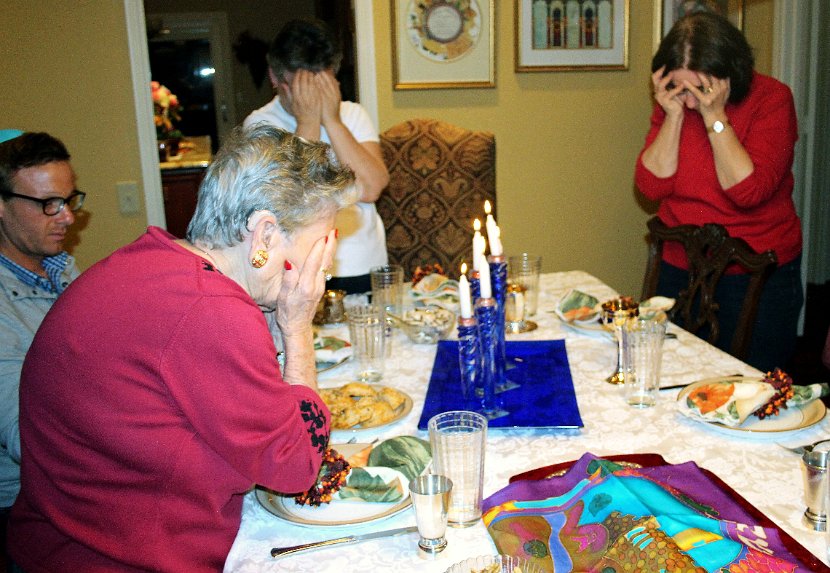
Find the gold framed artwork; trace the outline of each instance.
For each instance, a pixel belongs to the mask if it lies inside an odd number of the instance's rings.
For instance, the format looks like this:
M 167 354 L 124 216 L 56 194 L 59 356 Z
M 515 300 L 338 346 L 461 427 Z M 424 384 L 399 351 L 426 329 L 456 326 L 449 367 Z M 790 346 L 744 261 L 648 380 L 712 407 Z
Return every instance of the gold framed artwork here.
M 689 13 L 703 10 L 715 12 L 728 18 L 739 30 L 743 30 L 743 20 L 744 4 L 743 0 L 654 0 L 654 39 L 655 51 L 662 39 L 668 32 L 676 20 Z
M 522 72 L 623 70 L 628 68 L 629 0 L 515 0 L 515 71 Z
M 393 62 L 393 86 L 395 90 L 451 88 L 495 88 L 494 43 L 494 10 L 495 0 L 392 0 Z

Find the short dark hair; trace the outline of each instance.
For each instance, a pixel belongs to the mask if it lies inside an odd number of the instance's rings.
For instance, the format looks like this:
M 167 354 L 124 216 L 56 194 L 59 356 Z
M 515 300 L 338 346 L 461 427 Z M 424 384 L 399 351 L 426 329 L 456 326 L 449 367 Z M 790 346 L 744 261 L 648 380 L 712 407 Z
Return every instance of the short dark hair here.
M 751 48 L 742 33 L 724 17 L 711 12 L 696 12 L 687 15 L 677 21 L 662 41 L 652 61 L 652 73 L 665 66 L 664 74 L 682 68 L 711 75 L 718 78 L 730 80 L 730 103 L 737 103 L 743 100 L 749 91 L 753 76 L 754 58 Z
M 340 48 L 329 28 L 325 23 L 319 20 L 295 19 L 286 23 L 278 33 L 271 44 L 267 56 L 269 65 L 274 73 L 278 78 L 283 76 L 285 72 L 294 72 L 301 69 L 317 72 L 330 68 L 336 73 L 339 69 L 343 56 Z
M 6 196 L 14 191 L 12 183 L 12 179 L 18 171 L 25 168 L 38 166 L 57 161 L 69 161 L 70 155 L 61 141 L 45 132 L 27 132 L 10 140 L 0 143 L 0 195 Z

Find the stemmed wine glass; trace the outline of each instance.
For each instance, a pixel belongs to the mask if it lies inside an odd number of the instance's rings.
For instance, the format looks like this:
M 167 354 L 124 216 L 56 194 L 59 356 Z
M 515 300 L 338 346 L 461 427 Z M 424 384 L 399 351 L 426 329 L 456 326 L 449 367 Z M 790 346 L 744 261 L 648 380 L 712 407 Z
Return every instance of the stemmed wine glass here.
M 617 342 L 617 363 L 616 370 L 605 381 L 617 385 L 624 383 L 626 374 L 630 364 L 627 354 L 628 350 L 623 331 L 629 319 L 639 316 L 639 304 L 632 297 L 624 296 L 605 301 L 601 306 L 600 320 L 603 328 L 613 333 Z

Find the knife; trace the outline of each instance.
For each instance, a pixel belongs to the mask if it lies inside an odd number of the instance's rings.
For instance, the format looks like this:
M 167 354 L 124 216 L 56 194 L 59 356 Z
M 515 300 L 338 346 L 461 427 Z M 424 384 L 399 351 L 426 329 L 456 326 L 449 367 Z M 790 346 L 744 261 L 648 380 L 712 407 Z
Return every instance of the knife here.
M 409 527 L 396 529 L 343 537 L 300 545 L 287 547 L 276 547 L 271 549 L 271 556 L 277 558 L 305 551 L 323 548 L 341 544 L 351 544 L 373 539 L 396 536 L 416 532 L 418 531 L 417 526 L 411 526 Z

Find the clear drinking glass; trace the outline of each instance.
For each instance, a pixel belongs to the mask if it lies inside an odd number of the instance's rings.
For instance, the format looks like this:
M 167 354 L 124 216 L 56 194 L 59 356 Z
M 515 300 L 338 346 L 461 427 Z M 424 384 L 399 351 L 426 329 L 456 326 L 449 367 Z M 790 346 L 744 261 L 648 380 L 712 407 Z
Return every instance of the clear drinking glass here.
M 482 497 L 487 427 L 487 419 L 480 414 L 470 411 L 451 411 L 436 415 L 429 420 L 428 427 L 433 457 L 433 473 L 447 476 L 453 483 L 453 494 L 450 504 L 448 522 L 453 527 L 468 527 L 478 522 L 482 514 Z
M 386 335 L 385 337 L 386 319 L 383 307 L 371 305 L 349 307 L 347 314 L 355 375 L 358 380 L 365 382 L 376 382 L 382 379 L 384 366 Z
M 667 320 L 664 313 L 660 312 L 647 318 L 641 317 L 629 319 L 624 328 L 623 335 L 626 339 L 630 361 L 624 379 L 624 387 L 626 400 L 629 405 L 641 408 L 655 406 L 659 387 L 663 344 L 667 326 Z
M 541 256 L 525 253 L 514 256 L 510 256 L 508 260 L 508 282 L 520 285 L 526 289 L 525 296 L 525 314 L 527 317 L 535 315 L 537 311 L 539 287 L 539 280 L 542 260 Z

